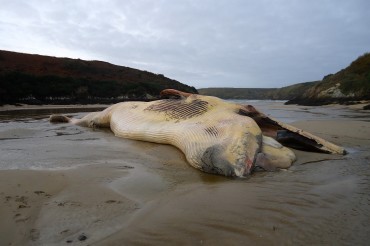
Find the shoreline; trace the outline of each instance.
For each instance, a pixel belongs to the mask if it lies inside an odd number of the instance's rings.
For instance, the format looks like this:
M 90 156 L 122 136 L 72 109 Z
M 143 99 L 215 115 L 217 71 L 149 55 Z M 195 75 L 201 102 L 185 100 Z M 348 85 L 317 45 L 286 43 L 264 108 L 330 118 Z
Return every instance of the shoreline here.
M 3 163 L 26 164 L 16 169 L 0 171 L 0 241 L 5 245 L 149 245 L 157 244 L 174 245 L 184 244 L 203 245 L 228 244 L 232 238 L 235 245 L 251 244 L 256 245 L 277 244 L 328 244 L 345 245 L 349 244 L 364 245 L 369 239 L 370 225 L 367 219 L 370 215 L 368 204 L 370 198 L 368 161 L 370 157 L 370 122 L 349 117 L 344 120 L 331 119 L 299 120 L 291 124 L 349 149 L 349 155 L 341 156 L 295 151 L 298 160 L 287 171 L 273 172 L 257 172 L 245 179 L 232 179 L 203 173 L 187 164 L 181 152 L 174 147 L 144 142 L 121 139 L 103 131 L 64 125 L 51 125 L 47 122 L 26 123 L 37 127 L 23 132 L 25 125 L 10 126 L 2 132 L 4 138 L 3 145 Z M 26 169 L 34 163 L 50 161 L 60 166 L 63 161 L 79 166 L 71 169 L 49 170 L 38 170 Z M 325 105 L 329 112 L 343 106 L 348 109 L 351 105 Z M 67 109 L 95 108 L 84 105 L 68 105 Z M 21 110 L 38 110 L 27 106 Z M 40 110 L 51 109 L 46 105 Z M 285 108 L 301 107 L 290 105 Z M 354 108 L 350 115 L 356 115 Z M 295 110 L 288 113 L 295 114 Z
M 60 104 L 62 105 L 46 104 L 40 105 L 24 104 L 16 105 L 6 104 L 1 106 L 0 107 L 0 112 L 13 112 L 25 110 L 34 110 L 53 109 L 57 110 L 62 109 L 104 109 L 114 104 Z M 346 105 L 347 104 L 341 104 L 337 103 L 314 106 L 309 106 L 293 104 L 283 106 L 288 107 L 336 107 L 353 109 L 358 110 L 363 110 L 363 106 L 370 105 L 370 100 L 361 100 L 363 101 L 358 101 L 358 103 Z M 270 101 L 285 102 L 285 100 L 272 100 Z M 265 100 L 256 100 L 259 101 L 267 101 Z M 240 99 L 244 100 L 248 101 L 248 99 Z

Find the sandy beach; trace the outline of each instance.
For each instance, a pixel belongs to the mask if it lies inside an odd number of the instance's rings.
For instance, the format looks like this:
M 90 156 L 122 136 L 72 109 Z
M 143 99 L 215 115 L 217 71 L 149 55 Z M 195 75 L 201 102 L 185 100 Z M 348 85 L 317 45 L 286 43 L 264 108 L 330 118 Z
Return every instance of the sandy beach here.
M 367 245 L 370 237 L 370 112 L 353 107 L 337 106 L 310 107 L 286 106 L 281 102 L 255 102 L 257 108 L 272 116 L 308 131 L 344 147 L 349 153 L 345 156 L 339 156 L 295 151 L 298 159 L 290 169 L 277 172 L 258 172 L 245 179 L 233 179 L 203 173 L 189 166 L 181 152 L 174 147 L 117 138 L 108 130 L 90 129 L 64 124 L 49 124 L 47 115 L 56 111 L 41 111 L 37 108 L 23 108 L 19 113 L 9 112 L 20 109 L 0 108 L 0 245 Z M 56 110 L 80 118 L 88 109 L 84 106 Z

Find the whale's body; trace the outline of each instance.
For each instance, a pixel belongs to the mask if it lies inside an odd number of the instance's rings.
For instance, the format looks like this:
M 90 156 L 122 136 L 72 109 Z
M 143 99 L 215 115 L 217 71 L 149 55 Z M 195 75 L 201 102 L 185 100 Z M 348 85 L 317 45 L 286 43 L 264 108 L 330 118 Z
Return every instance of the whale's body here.
M 303 131 L 270 118 L 257 111 L 251 106 L 247 106 L 226 102 L 218 98 L 184 93 L 173 90 L 165 90 L 163 94 L 175 94 L 181 97 L 177 99 L 167 99 L 149 102 L 126 102 L 115 104 L 100 112 L 91 113 L 80 119 L 70 119 L 64 116 L 52 115 L 50 121 L 55 122 L 62 121 L 89 127 L 109 127 L 117 137 L 174 145 L 182 151 L 190 165 L 205 172 L 230 176 L 242 177 L 250 174 L 255 167 L 260 167 L 267 170 L 273 170 L 277 168 L 287 168 L 296 160 L 293 152 L 276 141 L 281 134 L 280 139 L 284 141 L 292 139 L 303 143 L 303 147 L 308 146 L 314 150 L 331 153 L 343 154 L 344 150 L 340 147 Z

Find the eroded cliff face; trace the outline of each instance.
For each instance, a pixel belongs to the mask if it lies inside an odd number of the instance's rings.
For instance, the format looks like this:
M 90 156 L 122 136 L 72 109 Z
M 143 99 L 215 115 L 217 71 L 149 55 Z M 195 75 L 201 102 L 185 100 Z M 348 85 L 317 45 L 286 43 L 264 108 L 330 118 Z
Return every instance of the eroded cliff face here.
M 366 53 L 354 61 L 346 68 L 336 73 L 325 76 L 322 81 L 316 82 L 299 96 L 288 101 L 287 104 L 314 105 L 321 105 L 333 103 L 350 103 L 351 101 L 366 100 L 370 100 L 370 53 Z
M 344 93 L 341 89 L 341 83 L 339 82 L 335 84 L 330 86 L 331 87 L 326 88 L 327 86 L 319 84 L 307 90 L 304 94 L 305 97 L 315 99 L 320 99 L 331 98 L 335 99 L 344 98 L 351 98 L 356 97 L 355 93 L 353 92 Z
M 334 86 L 327 89 L 319 92 L 318 97 L 321 98 L 329 97 L 336 98 L 349 97 L 353 97 L 355 96 L 353 92 L 351 93 L 345 94 L 341 91 L 340 86 L 341 85 L 340 83 L 336 83 Z

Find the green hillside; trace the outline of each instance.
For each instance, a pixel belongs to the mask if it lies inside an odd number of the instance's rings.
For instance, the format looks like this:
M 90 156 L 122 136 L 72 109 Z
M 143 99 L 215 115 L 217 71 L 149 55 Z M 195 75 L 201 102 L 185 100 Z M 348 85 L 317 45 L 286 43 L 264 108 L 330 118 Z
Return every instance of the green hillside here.
M 318 105 L 333 103 L 344 103 L 349 101 L 362 100 L 370 100 L 370 53 L 366 53 L 355 60 L 346 68 L 334 74 L 330 74 L 324 77 L 323 80 L 316 83 L 305 91 L 302 95 L 296 97 L 289 101 L 288 104 Z
M 198 89 L 200 94 L 215 96 L 226 99 L 255 99 L 263 100 L 267 99 L 280 100 L 290 100 L 285 104 L 317 105 L 321 105 L 333 103 L 351 103 L 362 100 L 370 100 L 370 53 L 365 53 L 353 62 L 346 68 L 334 74 L 330 74 L 324 77 L 322 81 L 317 81 L 300 83 L 285 87 L 279 88 L 206 88 Z

